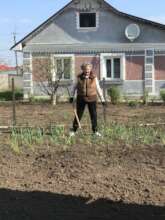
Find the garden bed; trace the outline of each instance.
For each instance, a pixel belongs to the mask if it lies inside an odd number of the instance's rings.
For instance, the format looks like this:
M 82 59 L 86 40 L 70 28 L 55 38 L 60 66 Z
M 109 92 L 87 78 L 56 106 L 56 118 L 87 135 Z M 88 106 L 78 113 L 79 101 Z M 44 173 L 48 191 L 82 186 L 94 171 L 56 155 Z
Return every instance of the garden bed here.
M 16 108 L 17 122 L 17 126 L 22 126 L 22 130 L 14 130 L 12 134 L 19 139 L 18 146 L 14 149 L 11 134 L 0 134 L 0 159 L 1 163 L 0 176 L 0 219 L 4 220 L 9 219 L 20 220 L 25 219 L 74 220 L 78 219 L 82 220 L 93 219 L 106 220 L 113 219 L 164 220 L 165 216 L 165 175 L 164 171 L 165 167 L 165 146 L 163 136 L 165 117 L 165 111 L 164 106 L 147 106 L 131 107 L 124 105 L 113 106 L 109 105 L 107 108 L 107 116 L 106 127 L 103 127 L 103 110 L 101 105 L 98 106 L 99 126 L 105 138 L 98 139 L 94 138 L 90 135 L 89 118 L 86 113 L 82 122 L 85 126 L 70 143 L 68 137 L 68 133 L 73 117 L 72 107 L 68 104 L 63 104 L 53 107 L 47 104 L 39 105 L 17 104 Z M 12 118 L 12 109 L 10 105 L 0 105 L 0 119 L 1 125 L 10 126 Z M 45 134 L 38 129 L 45 127 L 49 128 Z M 59 130 L 59 124 L 67 125 L 64 130 Z M 150 124 L 155 123 L 157 126 L 140 126 L 140 124 Z M 51 125 L 52 133 L 49 131 Z M 33 127 L 27 131 L 28 127 Z M 158 123 L 162 123 L 161 127 Z

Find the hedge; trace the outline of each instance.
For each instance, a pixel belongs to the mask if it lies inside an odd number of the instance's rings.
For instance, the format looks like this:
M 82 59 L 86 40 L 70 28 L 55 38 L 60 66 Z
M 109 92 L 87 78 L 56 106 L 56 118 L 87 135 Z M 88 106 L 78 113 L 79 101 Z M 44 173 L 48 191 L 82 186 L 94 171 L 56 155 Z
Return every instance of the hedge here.
M 12 99 L 12 91 L 1 91 L 0 94 L 0 101 L 11 101 Z M 23 99 L 23 92 L 21 90 L 17 90 L 16 92 L 15 90 L 15 98 L 16 100 L 20 100 Z

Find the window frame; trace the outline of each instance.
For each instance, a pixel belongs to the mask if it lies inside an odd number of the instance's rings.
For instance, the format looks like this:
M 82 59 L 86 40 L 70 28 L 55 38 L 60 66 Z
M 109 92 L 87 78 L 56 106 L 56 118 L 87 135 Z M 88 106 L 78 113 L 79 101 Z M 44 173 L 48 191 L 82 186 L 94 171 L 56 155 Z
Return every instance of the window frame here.
M 104 78 L 107 80 L 113 81 L 117 81 L 124 80 L 125 78 L 125 55 L 124 53 L 120 54 L 116 53 L 112 54 L 110 53 L 106 54 L 104 53 L 100 55 L 101 60 L 100 58 L 101 65 L 100 63 L 101 69 L 101 76 L 102 80 Z M 120 78 L 114 78 L 114 60 L 115 58 L 119 58 L 120 60 Z M 107 77 L 107 60 L 111 60 L 111 77 Z
M 52 60 L 53 58 L 53 66 L 54 66 L 53 70 L 53 74 L 52 74 L 54 82 L 57 78 L 56 75 L 57 71 L 56 69 L 56 65 L 55 61 L 59 59 L 59 60 L 62 59 L 64 61 L 65 58 L 70 58 L 71 60 L 71 72 L 70 79 L 63 78 L 65 77 L 63 76 L 61 80 L 64 81 L 70 81 L 74 80 L 75 74 L 75 56 L 72 54 L 60 54 L 58 55 L 53 55 Z
M 97 30 L 99 26 L 99 12 L 97 11 L 78 11 L 77 13 L 76 11 L 76 16 L 77 20 L 76 18 L 77 24 L 77 29 L 79 30 L 83 30 L 81 31 L 85 30 L 86 31 Z M 90 14 L 91 12 L 91 14 L 95 13 L 96 15 L 96 26 L 94 27 L 80 27 L 80 14 L 86 14 L 86 13 Z

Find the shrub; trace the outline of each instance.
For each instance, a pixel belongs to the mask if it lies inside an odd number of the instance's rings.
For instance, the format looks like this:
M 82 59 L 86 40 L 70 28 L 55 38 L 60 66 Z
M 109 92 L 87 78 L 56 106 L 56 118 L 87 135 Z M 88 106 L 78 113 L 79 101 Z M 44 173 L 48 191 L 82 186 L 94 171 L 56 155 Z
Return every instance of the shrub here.
M 35 103 L 36 99 L 35 98 L 33 95 L 30 95 L 29 98 L 29 102 L 31 103 Z
M 162 89 L 160 92 L 160 96 L 163 102 L 165 103 L 165 89 Z
M 0 92 L 0 101 L 11 101 L 12 99 L 12 91 L 4 91 Z M 23 99 L 23 94 L 22 90 L 19 90 L 15 91 L 15 98 L 16 100 L 20 100 Z
M 119 103 L 120 99 L 120 91 L 118 87 L 114 86 L 112 86 L 108 91 L 108 95 L 109 95 L 111 99 L 111 103 L 114 104 L 114 105 Z
M 29 98 L 29 102 L 33 104 L 37 104 L 41 103 L 39 104 L 45 103 L 49 103 L 50 101 L 49 97 L 43 97 L 45 96 L 41 97 L 43 96 L 38 96 L 30 95 Z
M 156 102 L 157 98 L 156 96 L 152 96 L 150 99 L 151 99 L 151 103 L 154 104 Z
M 132 100 L 128 102 L 128 105 L 131 107 L 137 107 L 139 103 L 138 102 L 137 100 Z

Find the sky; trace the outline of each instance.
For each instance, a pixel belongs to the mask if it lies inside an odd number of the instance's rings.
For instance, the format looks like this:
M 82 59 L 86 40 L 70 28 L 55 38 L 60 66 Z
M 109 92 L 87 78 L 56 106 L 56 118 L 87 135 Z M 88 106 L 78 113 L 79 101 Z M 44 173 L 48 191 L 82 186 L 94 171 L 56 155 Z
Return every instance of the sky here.
M 1 0 L 0 15 L 0 63 L 3 62 L 7 63 L 10 65 L 15 65 L 14 53 L 9 50 L 13 43 L 13 32 L 17 33 L 16 37 L 17 41 L 21 39 L 39 25 L 46 20 L 52 15 L 70 1 L 68 0 L 30 0 L 26 1 L 20 0 Z M 133 15 L 145 18 L 165 24 L 165 0 L 133 0 L 135 1 L 129 0 L 108 0 L 106 1 L 119 10 Z

